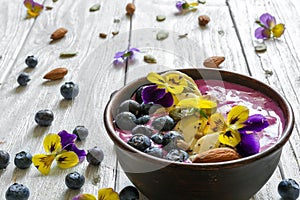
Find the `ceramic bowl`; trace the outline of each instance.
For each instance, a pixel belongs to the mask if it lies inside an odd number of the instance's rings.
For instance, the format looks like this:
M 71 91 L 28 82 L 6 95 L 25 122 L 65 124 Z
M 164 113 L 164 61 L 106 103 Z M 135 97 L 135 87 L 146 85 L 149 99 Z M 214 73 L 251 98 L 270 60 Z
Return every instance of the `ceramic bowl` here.
M 113 122 L 116 110 L 122 101 L 129 99 L 136 89 L 143 85 L 149 84 L 146 78 L 141 78 L 128 84 L 113 94 L 106 106 L 104 114 L 104 119 L 105 127 L 109 136 L 114 143 L 118 159 L 127 176 L 140 191 L 151 200 L 171 199 L 174 200 L 190 199 L 188 200 L 197 199 L 214 200 L 218 199 L 239 200 L 247 200 L 260 190 L 260 189 L 268 180 L 275 170 L 279 162 L 283 146 L 288 140 L 292 132 L 294 121 L 294 117 L 293 112 L 289 104 L 283 96 L 267 85 L 257 80 L 247 76 L 222 70 L 201 68 L 202 69 L 186 69 L 178 70 L 185 73 L 194 79 L 213 79 L 222 80 L 255 89 L 269 97 L 275 102 L 282 111 L 285 121 L 283 124 L 284 129 L 280 137 L 275 144 L 262 152 L 251 156 L 231 161 L 212 163 L 195 163 L 191 164 L 174 162 L 154 157 L 141 152 L 130 146 L 119 137 L 115 130 L 115 127 Z

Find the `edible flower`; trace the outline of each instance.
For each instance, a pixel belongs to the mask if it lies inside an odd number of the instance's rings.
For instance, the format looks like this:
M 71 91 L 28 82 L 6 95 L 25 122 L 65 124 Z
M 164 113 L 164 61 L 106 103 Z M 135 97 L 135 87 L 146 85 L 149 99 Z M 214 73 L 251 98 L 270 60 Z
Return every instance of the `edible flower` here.
M 258 39 L 264 39 L 262 40 L 268 39 L 273 37 L 278 38 L 283 34 L 285 29 L 285 25 L 281 23 L 280 24 L 276 24 L 276 20 L 274 16 L 270 15 L 269 13 L 265 13 L 260 16 L 259 20 L 260 21 L 256 23 L 261 26 L 255 30 L 255 37 Z
M 44 6 L 40 4 L 35 2 L 32 0 L 24 0 L 24 4 L 27 9 L 28 18 L 29 17 L 34 17 L 34 18 L 38 16 L 42 10 L 43 10 Z
M 196 6 L 200 5 L 198 4 L 200 3 L 196 2 L 189 3 L 185 1 L 177 1 L 176 3 L 176 7 L 180 12 L 184 12 L 193 11 L 197 10 L 197 7 Z
M 74 143 L 77 137 L 77 136 L 73 134 L 69 134 L 69 133 L 63 130 L 57 134 L 48 134 L 44 139 L 43 144 L 46 154 L 37 154 L 33 156 L 32 161 L 34 165 L 42 174 L 47 175 L 50 171 L 51 165 L 55 159 L 59 168 L 65 169 L 73 167 L 83 160 L 87 153 L 83 150 L 78 149 Z
M 156 73 L 152 72 L 148 74 L 147 79 L 151 82 L 156 84 L 158 89 L 165 89 L 166 92 L 169 92 L 173 94 L 179 94 L 183 92 L 184 88 L 185 87 L 187 86 L 187 82 L 183 77 L 178 74 L 168 74 L 164 76 L 164 77 Z
M 111 188 L 103 188 L 98 191 L 98 200 L 119 200 L 119 196 L 117 192 L 116 192 Z M 90 194 L 80 194 L 72 198 L 72 200 L 97 200 L 97 199 L 94 195 Z
M 116 53 L 114 57 L 114 61 L 113 61 L 115 65 L 117 65 L 123 63 L 128 59 L 130 60 L 134 60 L 134 56 L 135 52 L 139 52 L 141 51 L 137 48 L 131 48 L 129 49 L 124 51 L 118 52 Z
M 164 107 L 170 107 L 173 103 L 174 102 L 172 94 L 169 92 L 167 92 L 166 94 L 165 89 L 159 89 L 157 85 L 149 85 L 151 86 L 146 86 L 142 91 L 142 99 L 145 104 L 147 104 L 153 102 L 154 104 L 158 104 L 163 106 Z

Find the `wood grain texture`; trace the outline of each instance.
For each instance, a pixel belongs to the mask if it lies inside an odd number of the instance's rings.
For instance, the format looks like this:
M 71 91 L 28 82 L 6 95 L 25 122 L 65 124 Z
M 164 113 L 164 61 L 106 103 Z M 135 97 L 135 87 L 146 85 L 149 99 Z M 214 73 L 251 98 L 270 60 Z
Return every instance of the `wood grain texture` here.
M 102 6 L 99 12 L 89 12 L 90 7 L 98 1 L 58 1 L 54 3 L 49 0 L 44 4 L 53 6 L 52 11 L 44 11 L 36 20 L 28 35 L 15 36 L 14 41 L 27 37 L 18 55 L 3 82 L 1 89 L 1 108 L 0 137 L 1 143 L 0 148 L 9 152 L 11 156 L 11 162 L 7 169 L 0 174 L 0 188 L 1 200 L 9 185 L 15 181 L 20 182 L 28 186 L 31 192 L 31 199 L 38 199 L 65 200 L 70 199 L 75 195 L 83 192 L 97 194 L 98 189 L 105 187 L 115 187 L 116 159 L 113 149 L 113 145 L 104 128 L 102 117 L 106 104 L 112 91 L 116 90 L 124 84 L 124 68 L 113 67 L 112 63 L 115 52 L 126 49 L 128 45 L 129 31 L 129 21 L 125 15 L 125 3 L 105 1 L 100 2 Z M 87 160 L 72 169 L 64 170 L 58 169 L 54 164 L 49 176 L 42 176 L 33 166 L 27 170 L 20 170 L 15 168 L 13 163 L 14 155 L 24 149 L 34 154 L 44 152 L 42 145 L 43 138 L 48 133 L 56 133 L 63 129 L 72 132 L 76 125 L 85 125 L 89 130 L 90 134 L 84 142 L 80 143 L 79 147 L 87 150 L 95 146 L 101 147 L 105 154 L 105 158 L 100 167 L 89 166 Z M 73 191 L 66 188 L 64 181 L 66 173 L 77 171 L 85 175 L 87 181 L 81 190 Z M 47 108 L 54 112 L 55 119 L 51 127 L 45 128 L 37 126 L 33 119 L 36 111 Z M 60 86 L 66 81 L 72 81 L 78 84 L 80 89 L 79 97 L 72 101 L 64 100 L 60 94 Z M 46 81 L 42 79 L 43 75 L 51 69 L 62 66 L 68 68 L 69 72 L 63 80 L 57 81 Z M 59 27 L 66 27 L 69 31 L 64 38 L 51 43 L 50 34 Z M 29 73 L 31 80 L 27 87 L 20 87 L 16 82 L 16 78 L 23 70 Z M 35 55 L 39 60 L 37 67 L 33 69 L 26 68 L 24 61 L 28 55 Z M 59 54 L 64 51 L 78 51 L 78 55 L 72 58 L 60 59 Z M 99 38 L 100 31 L 108 34 L 107 40 Z M 14 4 L 4 3 L 8 10 L 13 9 Z M 112 36 L 111 31 L 119 31 L 120 35 Z M 20 22 L 16 20 L 17 26 L 21 26 Z M 118 23 L 114 22 L 117 17 Z

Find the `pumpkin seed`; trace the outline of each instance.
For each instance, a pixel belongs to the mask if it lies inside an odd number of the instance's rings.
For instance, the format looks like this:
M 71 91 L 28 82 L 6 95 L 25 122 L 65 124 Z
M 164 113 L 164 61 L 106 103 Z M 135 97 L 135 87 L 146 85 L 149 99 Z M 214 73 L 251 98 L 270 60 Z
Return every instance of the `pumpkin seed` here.
M 261 43 L 255 46 L 255 51 L 258 52 L 265 52 L 267 50 L 267 46 L 263 43 Z
M 198 0 L 198 3 L 203 4 L 207 3 L 206 2 L 206 0 Z
M 162 30 L 163 31 L 159 31 L 156 36 L 157 40 L 162 40 L 166 39 L 169 35 L 169 32 Z
M 67 57 L 72 57 L 78 54 L 76 53 L 78 52 L 61 52 L 60 55 L 60 57 L 66 58 Z
M 157 63 L 157 62 L 156 58 L 151 55 L 145 55 L 144 57 L 144 61 L 147 63 Z
M 179 38 L 183 38 L 188 36 L 188 33 L 184 33 L 186 34 L 182 34 L 178 35 Z
M 90 7 L 89 11 L 91 12 L 98 11 L 100 9 L 101 5 L 100 4 L 96 4 L 94 5 L 91 7 Z
M 165 20 L 166 18 L 166 16 L 164 15 L 157 15 L 156 18 L 156 20 L 160 22 Z
M 46 10 L 52 10 L 54 8 L 51 6 L 45 6 Z

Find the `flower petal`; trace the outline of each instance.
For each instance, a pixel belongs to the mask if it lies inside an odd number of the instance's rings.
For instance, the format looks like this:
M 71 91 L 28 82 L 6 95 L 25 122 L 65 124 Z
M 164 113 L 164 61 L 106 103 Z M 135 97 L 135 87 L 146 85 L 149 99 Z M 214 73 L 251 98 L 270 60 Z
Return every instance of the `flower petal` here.
M 77 137 L 75 134 L 71 134 L 64 130 L 62 131 L 61 131 L 57 134 L 60 136 L 61 140 L 61 144 L 63 149 L 68 145 L 74 143 Z
M 125 51 L 120 51 L 122 52 L 116 52 L 115 56 L 114 57 L 115 59 L 122 58 L 123 58 L 123 57 L 125 53 Z
M 165 84 L 165 79 L 163 77 L 156 73 L 152 72 L 150 72 L 147 76 L 147 80 L 151 82 L 156 84 L 161 85 Z
M 160 99 L 164 96 L 166 92 L 165 93 L 165 89 L 158 89 L 156 85 L 149 85 L 151 86 L 146 86 L 142 91 L 142 99 L 144 103 L 156 102 L 156 101 Z
M 86 154 L 85 150 L 78 149 L 76 145 L 77 144 L 72 143 L 74 144 L 68 144 L 70 145 L 66 146 L 65 150 L 70 151 L 72 151 L 77 154 L 78 158 L 79 158 L 79 162 L 82 162 L 84 159 L 86 155 Z
M 267 39 L 271 37 L 271 31 L 263 27 L 260 27 L 256 29 L 255 32 L 255 37 L 258 39 Z
M 216 107 L 217 105 L 217 103 L 213 101 L 208 100 L 204 98 L 201 96 L 202 97 L 190 98 L 181 100 L 177 105 L 177 107 L 184 108 L 190 108 L 207 109 L 211 109 Z
M 276 21 L 275 17 L 274 17 L 268 13 L 264 13 L 266 14 L 262 14 L 260 17 L 260 21 L 262 25 L 263 24 L 267 29 L 270 29 L 275 26 L 276 22 Z
M 172 94 L 168 92 L 167 94 L 166 92 L 164 96 L 162 96 L 164 97 L 154 102 L 155 104 L 159 104 L 163 106 L 164 107 L 169 107 L 173 105 L 174 100 Z
M 180 11 L 182 11 L 183 7 L 183 4 L 186 2 L 181 1 L 177 1 L 176 4 L 176 8 Z
M 61 151 L 62 148 L 61 143 L 61 137 L 57 134 L 48 134 L 44 139 L 43 144 L 44 148 L 47 153 L 56 153 L 60 151 Z
M 243 157 L 244 157 L 256 154 L 258 153 L 260 149 L 260 144 L 257 135 L 254 133 L 246 134 L 248 133 L 241 133 L 241 141 L 237 146 L 237 150 L 239 154 Z
M 73 167 L 79 163 L 79 159 L 76 153 L 75 153 L 71 151 L 66 151 L 62 153 L 57 155 L 55 158 L 57 162 L 57 165 L 61 168 L 65 169 Z
M 255 115 L 248 116 L 250 117 L 244 122 L 245 126 L 242 128 L 238 130 L 241 131 L 239 132 L 250 131 L 258 132 L 269 126 L 269 124 L 267 120 L 264 116 L 259 114 L 255 114 Z
M 98 192 L 98 200 L 119 200 L 119 196 L 117 192 L 116 192 L 111 188 L 102 188 L 104 189 L 100 189 Z
M 234 126 L 236 130 L 243 127 L 245 125 L 243 124 L 248 118 L 249 114 L 249 110 L 246 106 L 236 105 L 238 106 L 234 106 L 229 112 L 227 118 L 227 124 L 230 125 L 234 125 Z
M 80 194 L 72 198 L 72 200 L 97 200 L 95 196 L 91 194 Z
M 32 161 L 34 165 L 42 174 L 47 175 L 50 171 L 51 165 L 54 159 L 55 159 L 55 155 L 50 154 L 50 155 L 41 154 L 37 154 L 32 157 Z
M 170 73 L 165 76 L 166 89 L 167 91 L 172 93 L 173 94 L 178 94 L 182 93 L 184 89 L 188 84 L 185 78 L 182 76 L 176 73 Z
M 271 30 L 274 37 L 278 38 L 283 34 L 285 29 L 285 25 L 283 24 L 278 24 L 274 26 Z
M 233 147 L 237 146 L 240 143 L 241 139 L 240 133 L 238 131 L 231 129 L 226 129 L 226 130 L 220 133 L 219 137 L 219 141 L 223 144 Z

